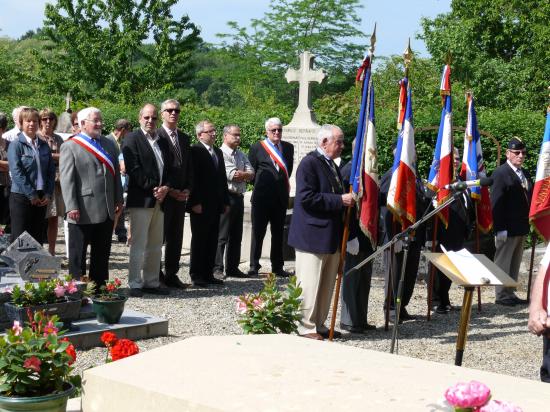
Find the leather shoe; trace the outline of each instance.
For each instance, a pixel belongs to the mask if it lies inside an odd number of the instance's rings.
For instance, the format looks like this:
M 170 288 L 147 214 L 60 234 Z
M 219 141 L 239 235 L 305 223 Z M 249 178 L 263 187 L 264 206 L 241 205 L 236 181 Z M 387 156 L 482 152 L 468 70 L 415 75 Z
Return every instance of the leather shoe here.
M 249 277 L 248 275 L 238 269 L 227 273 L 226 271 L 226 277 L 241 278 L 245 278 Z
M 259 276 L 259 274 L 257 270 L 254 270 L 252 269 L 248 271 L 247 274 L 249 278 L 258 278 Z
M 183 282 L 176 276 L 169 276 L 171 277 L 166 277 L 164 282 L 166 286 L 181 289 L 185 289 L 189 288 L 190 285 Z
M 224 283 L 224 281 L 220 279 L 218 279 L 214 277 L 213 277 L 207 281 L 208 284 L 217 285 L 223 285 Z
M 118 235 L 117 238 L 118 242 L 121 243 L 126 243 L 128 239 L 126 235 Z
M 324 340 L 323 336 L 317 333 L 306 333 L 308 334 L 299 335 L 299 336 L 310 339 L 318 340 L 322 341 Z
M 326 330 L 326 331 L 319 332 L 319 336 L 320 335 L 324 338 L 328 339 L 329 337 L 330 330 Z M 337 339 L 342 337 L 342 333 L 340 331 L 334 330 L 333 337 L 333 338 Z
M 164 288 L 142 288 L 142 290 L 144 293 L 157 295 L 169 295 L 170 293 L 168 289 Z
M 517 303 L 515 299 L 509 298 L 510 299 L 506 299 L 496 300 L 495 303 L 499 305 L 507 306 L 511 307 L 516 305 Z
M 276 271 L 273 273 L 278 277 L 287 278 L 293 275 L 294 274 L 290 272 L 283 269 Z
M 366 333 L 367 331 L 376 330 L 376 326 L 368 323 L 364 326 L 351 326 L 343 324 L 340 324 L 340 329 L 353 333 L 362 334 L 362 333 Z
M 207 288 L 209 285 L 210 284 L 206 281 L 202 280 L 196 280 L 192 282 L 193 287 L 202 288 Z
M 443 305 L 439 304 L 435 310 L 436 313 L 441 314 L 448 314 L 452 309 L 451 305 Z
M 142 289 L 138 288 L 131 288 L 129 292 L 129 296 L 132 297 L 141 297 L 143 296 L 143 292 Z
M 526 304 L 528 303 L 527 299 L 523 299 L 516 296 L 514 296 L 513 300 L 514 300 L 516 304 Z

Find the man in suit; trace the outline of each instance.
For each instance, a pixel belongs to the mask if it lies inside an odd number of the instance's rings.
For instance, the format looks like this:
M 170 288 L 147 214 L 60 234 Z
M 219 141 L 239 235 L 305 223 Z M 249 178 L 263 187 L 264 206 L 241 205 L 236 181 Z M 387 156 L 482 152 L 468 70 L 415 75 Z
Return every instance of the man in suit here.
M 192 233 L 191 245 L 190 276 L 195 287 L 207 287 L 211 285 L 223 285 L 223 280 L 214 277 L 213 270 L 217 247 L 220 215 L 227 212 L 229 208 L 229 199 L 225 171 L 223 155 L 219 148 L 214 147 L 216 132 L 214 125 L 208 121 L 200 121 L 196 127 L 196 134 L 199 142 L 191 147 L 191 154 L 193 161 L 193 190 L 189 199 L 191 227 Z
M 250 269 L 248 273 L 251 276 L 257 276 L 261 266 L 259 262 L 261 256 L 264 237 L 269 223 L 271 228 L 271 250 L 270 254 L 271 266 L 271 271 L 278 276 L 286 277 L 290 274 L 284 270 L 283 249 L 283 234 L 289 195 L 289 178 L 292 174 L 294 149 L 292 144 L 282 141 L 282 122 L 277 118 L 271 118 L 266 121 L 265 126 L 267 138 L 254 144 L 249 151 L 249 160 L 256 173 L 251 201 L 252 236 L 250 258 Z
M 162 126 L 158 130 L 159 137 L 167 143 L 168 150 L 165 162 L 171 182 L 171 188 L 163 203 L 164 217 L 164 242 L 165 246 L 164 263 L 164 273 L 160 271 L 160 279 L 167 286 L 182 289 L 189 287 L 176 276 L 179 270 L 182 245 L 186 205 L 191 190 L 192 180 L 192 169 L 190 153 L 190 137 L 177 128 L 181 109 L 178 100 L 170 99 L 161 103 Z
M 254 177 L 254 171 L 246 155 L 238 149 L 241 139 L 241 129 L 236 125 L 231 124 L 224 127 L 222 148 L 229 195 L 230 207 L 229 212 L 221 216 L 219 228 L 218 246 L 216 255 L 215 270 L 223 277 L 248 277 L 239 268 L 243 226 L 244 204 L 244 194 L 247 185 Z M 225 254 L 225 276 L 224 273 L 224 252 Z
M 90 278 L 99 286 L 105 283 L 109 276 L 108 267 L 115 214 L 121 211 L 123 200 L 119 166 L 117 159 L 117 151 L 113 143 L 101 135 L 102 125 L 101 113 L 97 108 L 89 107 L 78 112 L 80 132 L 61 145 L 60 162 L 60 181 L 69 229 L 69 273 L 78 279 L 82 274 L 83 261 L 86 257 L 85 246 L 90 244 Z
M 522 166 L 526 156 L 526 146 L 518 137 L 514 137 L 509 141 L 506 153 L 507 161 L 501 165 L 493 172 L 492 177 L 494 182 L 490 192 L 495 240 L 496 251 L 494 260 L 497 265 L 512 278 L 517 281 L 523 253 L 525 238 L 529 231 L 529 211 L 533 186 L 528 173 Z M 514 292 L 514 288 L 508 288 L 496 286 L 496 303 L 507 306 L 513 306 L 517 304 L 526 304 L 527 300 L 519 298 Z
M 339 127 L 332 125 L 323 125 L 318 134 L 318 147 L 301 161 L 297 171 L 296 182 L 296 196 L 292 220 L 290 226 L 288 243 L 296 249 L 296 272 L 297 280 L 303 290 L 301 303 L 302 317 L 297 331 L 301 336 L 318 340 L 328 336 L 328 329 L 324 324 L 329 311 L 339 260 L 339 250 L 343 228 L 343 208 L 353 204 L 352 194 L 348 193 L 344 194 L 344 188 L 340 173 L 333 160 L 341 155 L 344 144 L 344 135 Z M 333 336 L 340 336 L 339 332 Z
M 160 287 L 159 276 L 162 250 L 164 216 L 161 205 L 170 189 L 166 162 L 168 150 L 167 142 L 159 138 L 156 127 L 158 118 L 156 106 L 147 103 L 140 111 L 139 116 L 140 128 L 126 136 L 122 149 L 127 173 L 129 177 L 128 192 L 126 204 L 130 214 L 131 239 L 129 263 L 129 276 L 130 296 L 141 297 L 145 293 L 164 295 L 170 294 L 168 289 Z

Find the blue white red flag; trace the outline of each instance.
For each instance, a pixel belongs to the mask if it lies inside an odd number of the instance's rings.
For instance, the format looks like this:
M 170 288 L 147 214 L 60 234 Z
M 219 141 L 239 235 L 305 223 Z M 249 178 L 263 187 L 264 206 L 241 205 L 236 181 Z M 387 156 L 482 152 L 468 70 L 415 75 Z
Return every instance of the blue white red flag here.
M 359 224 L 362 230 L 369 239 L 375 249 L 377 244 L 378 220 L 378 202 L 379 184 L 377 166 L 377 157 L 374 102 L 374 88 L 371 75 L 370 57 L 366 57 L 358 74 L 358 80 L 362 82 L 362 97 L 359 120 L 356 134 L 350 179 L 353 194 L 356 201 Z
M 531 223 L 536 231 L 547 241 L 550 239 L 550 106 L 547 111 L 546 124 L 541 149 L 538 160 L 536 178 L 534 185 L 529 217 Z
M 443 97 L 443 106 L 442 110 L 439 130 L 433 159 L 428 178 L 428 184 L 432 190 L 437 192 L 436 202 L 439 206 L 446 201 L 450 195 L 450 190 L 444 188 L 454 180 L 453 163 L 452 115 L 452 104 L 450 84 L 450 66 L 446 65 L 443 70 L 440 93 Z M 449 210 L 447 207 L 438 214 L 446 228 L 448 224 Z
M 464 139 L 464 147 L 462 163 L 460 174 L 462 180 L 466 181 L 479 179 L 486 176 L 484 165 L 481 143 L 481 136 L 478 128 L 477 117 L 475 109 L 473 95 L 468 95 L 468 112 L 467 121 Z M 471 188 L 471 196 L 476 203 L 477 215 L 477 227 L 484 233 L 488 233 L 492 227 L 492 212 L 488 187 L 483 187 L 475 186 Z
M 412 103 L 411 89 L 407 77 L 401 81 L 401 87 L 405 87 L 407 91 L 406 98 L 405 112 L 401 129 L 398 136 L 387 200 L 387 205 L 394 215 L 401 222 L 403 230 L 413 224 L 416 220 L 416 152 L 415 148 Z

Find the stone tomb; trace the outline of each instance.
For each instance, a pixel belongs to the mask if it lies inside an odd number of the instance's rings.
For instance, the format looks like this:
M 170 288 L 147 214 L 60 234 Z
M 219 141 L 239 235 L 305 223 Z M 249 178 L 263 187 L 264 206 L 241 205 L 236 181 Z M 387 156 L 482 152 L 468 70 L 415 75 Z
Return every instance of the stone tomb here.
M 336 343 L 314 341 L 290 335 L 238 335 L 228 336 L 193 337 L 128 358 L 83 371 L 82 412 L 195 411 L 386 411 L 444 411 L 443 395 L 446 388 L 460 381 L 479 380 L 491 388 L 494 399 L 506 400 L 522 407 L 524 411 L 546 411 L 550 402 L 550 392 L 547 384 L 514 377 L 357 348 Z

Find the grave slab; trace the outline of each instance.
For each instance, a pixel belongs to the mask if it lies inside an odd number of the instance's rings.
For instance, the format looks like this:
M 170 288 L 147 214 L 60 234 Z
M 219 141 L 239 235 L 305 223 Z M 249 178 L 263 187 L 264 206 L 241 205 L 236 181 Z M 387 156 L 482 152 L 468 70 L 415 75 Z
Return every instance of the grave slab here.
M 98 323 L 95 317 L 91 318 L 86 316 L 87 308 L 81 312 L 81 319 L 71 324 L 79 329 L 69 331 L 66 335 L 77 349 L 86 349 L 99 346 L 104 346 L 100 339 L 102 333 L 106 331 L 111 331 L 117 334 L 118 338 L 126 338 L 134 340 L 151 338 L 155 337 L 168 335 L 168 320 L 125 308 L 120 323 L 110 325 Z M 90 310 L 91 310 L 91 305 L 88 305 Z
M 270 411 L 443 411 L 443 395 L 446 388 L 460 381 L 477 380 L 485 383 L 492 389 L 493 399 L 505 400 L 520 406 L 526 411 L 546 411 L 550 402 L 550 393 L 547 384 L 514 377 L 357 348 L 336 343 L 315 341 L 288 335 L 224 336 L 193 337 L 131 357 L 84 371 L 82 402 L 82 412 L 195 411 L 240 411 L 247 410 Z

